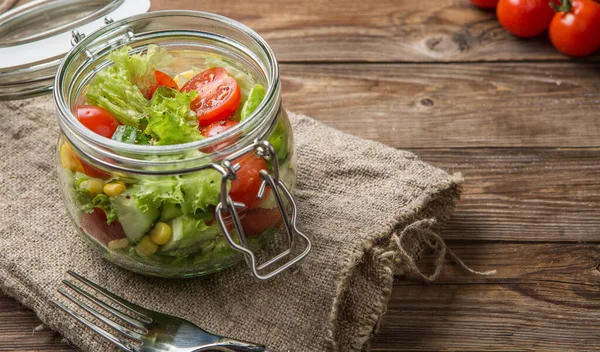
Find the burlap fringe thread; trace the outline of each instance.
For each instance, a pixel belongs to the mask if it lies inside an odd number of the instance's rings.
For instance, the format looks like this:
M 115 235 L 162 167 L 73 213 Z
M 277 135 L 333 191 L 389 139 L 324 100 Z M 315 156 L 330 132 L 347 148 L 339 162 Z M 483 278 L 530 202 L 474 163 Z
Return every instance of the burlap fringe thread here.
M 473 274 L 485 276 L 494 275 L 496 270 L 480 272 L 472 269 L 468 266 L 453 252 L 447 247 L 443 239 L 436 232 L 432 230 L 435 224 L 435 219 L 424 219 L 413 223 L 408 226 L 398 235 L 396 233 L 392 234 L 392 240 L 396 246 L 388 253 L 394 256 L 395 265 L 395 275 L 413 275 L 418 277 L 428 283 L 433 282 L 440 274 L 446 257 L 455 262 L 463 269 Z M 433 251 L 434 259 L 433 261 L 434 269 L 431 274 L 425 274 L 417 267 L 417 262 L 421 257 L 425 250 L 425 246 Z

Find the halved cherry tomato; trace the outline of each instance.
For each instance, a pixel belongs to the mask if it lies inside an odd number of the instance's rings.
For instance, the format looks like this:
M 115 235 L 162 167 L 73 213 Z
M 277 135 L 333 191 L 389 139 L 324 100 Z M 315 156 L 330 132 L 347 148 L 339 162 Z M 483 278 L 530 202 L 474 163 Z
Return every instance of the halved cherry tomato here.
M 549 36 L 555 48 L 566 55 L 577 57 L 588 55 L 593 53 L 600 48 L 600 5 L 592 0 L 562 0 L 562 7 L 555 6 L 556 13 L 549 27 Z
M 157 70 L 156 69 L 154 73 L 156 80 L 156 85 L 149 90 L 148 95 L 150 95 L 145 98 L 151 99 L 158 87 L 162 86 L 167 87 L 173 89 L 179 90 L 179 88 L 176 82 L 167 74 L 161 71 Z
M 471 0 L 471 4 L 472 3 L 481 8 L 486 9 L 492 9 L 496 8 L 497 5 L 499 0 Z
M 215 122 L 205 127 L 201 131 L 202 135 L 208 138 L 215 136 L 229 129 L 238 124 L 238 122 L 230 120 L 223 120 L 218 122 Z M 234 140 L 227 140 L 213 147 L 204 148 L 202 151 L 206 153 L 210 153 L 215 152 L 224 148 L 231 144 Z
M 191 104 L 191 109 L 196 112 L 200 126 L 207 126 L 215 122 L 226 119 L 235 113 L 239 106 L 241 101 L 241 92 L 238 84 L 236 80 L 228 75 L 227 71 L 224 68 L 216 67 L 204 71 L 195 76 L 186 83 L 180 90 L 184 92 L 188 92 L 195 89 L 199 95 Z
M 500 0 L 497 6 L 497 14 L 500 24 L 508 31 L 517 36 L 525 38 L 535 36 L 542 33 L 547 29 L 555 13 L 550 6 L 548 0 Z
M 247 211 L 244 218 L 240 221 L 245 234 L 245 235 L 249 236 L 258 234 L 272 227 L 277 227 L 281 225 L 282 221 L 281 213 L 278 208 L 267 209 L 263 208 L 254 208 Z
M 232 181 L 229 194 L 233 201 L 244 203 L 247 208 L 252 208 L 257 206 L 261 201 L 263 199 L 269 196 L 269 187 L 265 192 L 262 199 L 257 197 L 262 181 L 259 172 L 261 170 L 267 170 L 267 165 L 264 159 L 255 154 L 250 154 L 234 160 L 234 164 L 239 162 L 240 168 L 236 174 L 236 179 Z
M 110 139 L 119 125 L 119 122 L 106 110 L 97 106 L 81 105 L 77 107 L 77 117 L 80 122 L 89 129 L 102 136 Z
M 110 225 L 106 223 L 107 217 L 103 210 L 99 208 L 94 208 L 94 211 L 90 213 L 84 213 L 81 215 L 80 222 L 81 229 L 86 233 L 105 245 L 107 245 L 109 241 L 125 238 L 126 236 L 122 227 L 118 221 L 114 221 Z

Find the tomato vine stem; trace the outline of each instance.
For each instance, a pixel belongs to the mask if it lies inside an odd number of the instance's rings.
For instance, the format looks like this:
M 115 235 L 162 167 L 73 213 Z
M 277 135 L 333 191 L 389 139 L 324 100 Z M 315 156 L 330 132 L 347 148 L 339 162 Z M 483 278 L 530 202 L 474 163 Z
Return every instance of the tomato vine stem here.
M 572 4 L 570 0 L 560 0 L 561 3 L 559 7 L 554 0 L 551 0 L 549 3 L 550 6 L 554 11 L 559 12 L 567 13 L 571 10 L 572 6 Z

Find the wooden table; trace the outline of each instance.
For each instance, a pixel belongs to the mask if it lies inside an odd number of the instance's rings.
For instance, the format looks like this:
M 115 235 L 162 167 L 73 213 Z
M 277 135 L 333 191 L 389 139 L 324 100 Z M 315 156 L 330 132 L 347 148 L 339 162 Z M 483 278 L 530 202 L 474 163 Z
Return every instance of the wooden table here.
M 498 269 L 497 275 L 489 277 L 470 276 L 449 263 L 437 283 L 430 285 L 399 278 L 381 329 L 372 342 L 372 351 L 495 350 L 591 350 L 600 348 L 600 85 L 600 55 L 574 61 L 556 53 L 545 36 L 521 41 L 502 30 L 493 13 L 476 9 L 466 0 L 411 1 L 407 0 L 274 0 L 234 1 L 153 0 L 152 10 L 180 8 L 210 11 L 232 17 L 256 29 L 272 45 L 281 64 L 284 98 L 287 109 L 307 114 L 343 131 L 413 151 L 435 166 L 465 175 L 464 194 L 443 236 L 451 249 L 476 270 Z M 6 296 L 0 296 L 0 350 L 71 351 L 56 334 L 48 331 L 32 332 L 39 323 L 33 313 Z

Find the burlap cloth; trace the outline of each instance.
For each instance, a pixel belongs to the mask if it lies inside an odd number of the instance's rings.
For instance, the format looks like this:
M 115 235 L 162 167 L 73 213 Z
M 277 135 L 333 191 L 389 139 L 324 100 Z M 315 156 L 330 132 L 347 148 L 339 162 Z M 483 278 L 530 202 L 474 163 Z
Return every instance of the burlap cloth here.
M 33 310 L 46 325 L 62 334 L 75 346 L 84 351 L 108 351 L 113 347 L 53 306 L 50 300 L 60 298 L 56 291 L 70 268 L 129 300 L 144 306 L 187 319 L 212 332 L 235 338 L 263 343 L 275 350 L 314 351 L 362 351 L 368 349 L 368 341 L 386 309 L 395 274 L 413 273 L 427 280 L 434 279 L 439 270 L 428 276 L 417 271 L 414 260 L 419 258 L 424 247 L 436 251 L 438 268 L 446 252 L 443 243 L 436 233 L 448 218 L 460 193 L 461 175 L 452 176 L 423 162 L 414 154 L 348 135 L 323 125 L 308 117 L 291 114 L 298 155 L 296 197 L 299 207 L 299 227 L 311 237 L 314 245 L 312 253 L 297 269 L 266 282 L 255 281 L 244 264 L 205 278 L 181 280 L 156 279 L 129 273 L 99 258 L 75 232 L 67 216 L 57 188 L 55 146 L 59 131 L 57 117 L 51 98 L 47 96 L 34 99 L 0 103 L 0 288 Z

